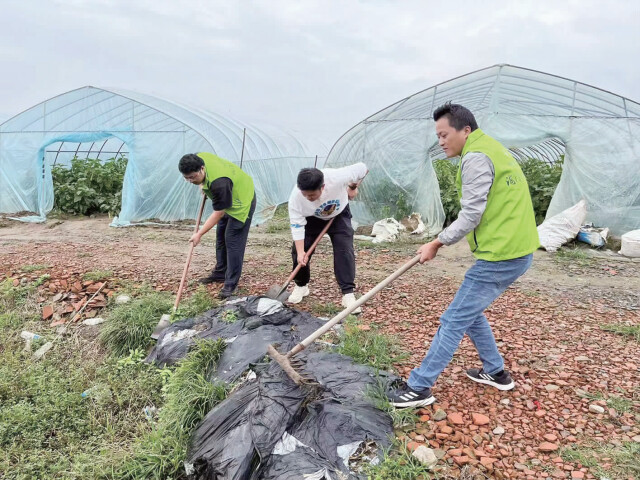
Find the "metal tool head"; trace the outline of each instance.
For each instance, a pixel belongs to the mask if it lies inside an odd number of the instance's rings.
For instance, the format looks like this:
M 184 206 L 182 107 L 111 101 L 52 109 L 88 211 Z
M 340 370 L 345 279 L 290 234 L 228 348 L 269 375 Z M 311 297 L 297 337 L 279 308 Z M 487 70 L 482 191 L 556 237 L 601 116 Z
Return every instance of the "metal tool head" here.
M 170 324 L 171 326 L 171 315 L 167 314 L 164 314 L 156 326 L 151 336 L 152 339 L 157 340 L 164 329 L 166 329 Z
M 279 364 L 284 371 L 297 385 L 301 385 L 305 383 L 306 379 L 296 371 L 295 367 L 291 365 L 289 357 L 278 352 L 273 345 L 268 345 L 267 352 L 270 357 Z
M 266 297 L 274 299 L 279 301 L 283 303 L 289 298 L 290 294 L 286 289 L 283 289 L 281 285 L 272 285 L 265 294 Z

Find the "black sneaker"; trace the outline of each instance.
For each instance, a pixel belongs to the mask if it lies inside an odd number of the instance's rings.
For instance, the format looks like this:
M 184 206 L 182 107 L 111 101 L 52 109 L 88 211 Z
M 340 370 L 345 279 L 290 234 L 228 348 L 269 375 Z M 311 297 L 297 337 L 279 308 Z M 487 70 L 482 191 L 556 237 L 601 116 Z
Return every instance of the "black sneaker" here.
M 203 284 L 220 283 L 224 283 L 225 279 L 224 276 L 220 277 L 220 276 L 211 275 L 209 276 L 198 279 L 199 283 Z
M 509 373 L 505 370 L 496 374 L 490 375 L 484 372 L 483 369 L 468 369 L 465 374 L 472 380 L 476 382 L 492 386 L 500 390 L 504 391 L 513 389 L 515 387 L 515 383 Z
M 387 393 L 388 401 L 395 407 L 401 408 L 410 407 L 420 407 L 429 405 L 435 402 L 435 398 L 431 393 L 431 389 L 427 388 L 423 390 L 415 390 L 410 387 L 404 382 L 402 382 L 401 386 L 393 391 Z
M 231 289 L 226 287 L 223 287 L 218 293 L 218 298 L 222 299 L 226 299 L 230 297 L 234 294 L 235 290 L 235 288 Z

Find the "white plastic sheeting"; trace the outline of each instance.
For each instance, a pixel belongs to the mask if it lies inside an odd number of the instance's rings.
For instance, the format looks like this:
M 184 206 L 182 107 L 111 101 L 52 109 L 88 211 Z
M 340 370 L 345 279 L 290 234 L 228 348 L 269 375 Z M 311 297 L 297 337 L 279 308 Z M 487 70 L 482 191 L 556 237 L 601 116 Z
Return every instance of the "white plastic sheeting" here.
M 166 221 L 195 218 L 200 196 L 199 189 L 184 181 L 178 171 L 177 164 L 183 154 L 209 151 L 238 164 L 243 156 L 242 168 L 254 178 L 258 202 L 253 223 L 260 223 L 269 218 L 278 204 L 286 202 L 300 168 L 314 165 L 315 155 L 320 155 L 319 166 L 323 163 L 326 149 L 320 142 L 307 146 L 288 133 L 264 126 L 258 128 L 193 107 L 188 107 L 140 93 L 111 88 L 84 87 L 52 98 L 25 111 L 0 125 L 0 213 L 34 212 L 39 215 L 24 220 L 41 221 L 53 207 L 54 199 L 50 162 L 46 160 L 47 147 L 59 148 L 61 142 L 89 145 L 114 138 L 125 145 L 129 160 L 123 186 L 122 209 L 112 225 L 122 226 L 151 219 Z M 247 128 L 244 151 L 242 155 L 243 128 Z M 209 201 L 206 209 L 212 210 Z
M 445 218 L 436 175 L 432 167 L 432 160 L 443 157 L 437 143 L 432 115 L 434 109 L 448 101 L 464 105 L 474 113 L 482 130 L 509 147 L 524 148 L 555 137 L 565 144 L 565 157 L 562 176 L 547 213 L 547 219 L 572 206 L 584 198 L 587 205 L 587 221 L 596 226 L 609 227 L 616 236 L 640 227 L 640 104 L 582 83 L 532 70 L 506 65 L 496 65 L 440 84 L 406 98 L 365 119 L 343 135 L 329 153 L 326 166 L 335 167 L 364 161 L 370 170 L 367 180 L 361 185 L 359 200 L 352 203 L 352 211 L 359 222 L 371 224 L 402 202 L 408 203 L 408 210 L 420 213 L 429 233 L 436 233 L 441 229 Z

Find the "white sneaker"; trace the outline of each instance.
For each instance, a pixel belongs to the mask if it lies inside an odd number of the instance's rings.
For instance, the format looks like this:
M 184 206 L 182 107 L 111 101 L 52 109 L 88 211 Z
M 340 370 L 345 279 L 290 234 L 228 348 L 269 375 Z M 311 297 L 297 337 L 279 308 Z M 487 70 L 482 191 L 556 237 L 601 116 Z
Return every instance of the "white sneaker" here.
M 343 295 L 342 301 L 342 305 L 345 309 L 350 307 L 351 306 L 357 301 L 354 294 L 350 293 L 348 294 Z M 354 314 L 360 314 L 362 311 L 360 307 L 358 307 L 350 313 Z
M 288 302 L 294 304 L 300 303 L 304 297 L 309 295 L 310 291 L 309 290 L 308 285 L 302 286 L 298 286 L 296 284 L 293 290 L 288 299 Z

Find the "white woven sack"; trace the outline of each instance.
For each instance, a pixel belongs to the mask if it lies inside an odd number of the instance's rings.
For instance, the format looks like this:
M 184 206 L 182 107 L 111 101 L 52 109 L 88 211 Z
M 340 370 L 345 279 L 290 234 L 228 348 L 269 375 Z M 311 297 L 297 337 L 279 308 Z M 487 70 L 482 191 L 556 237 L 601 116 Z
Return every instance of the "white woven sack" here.
M 622 243 L 620 252 L 619 253 L 628 257 L 640 257 L 640 229 L 625 233 L 621 238 Z
M 586 201 L 583 199 L 575 205 L 546 220 L 537 227 L 540 241 L 542 248 L 550 252 L 556 251 L 560 246 L 576 237 L 586 217 Z

